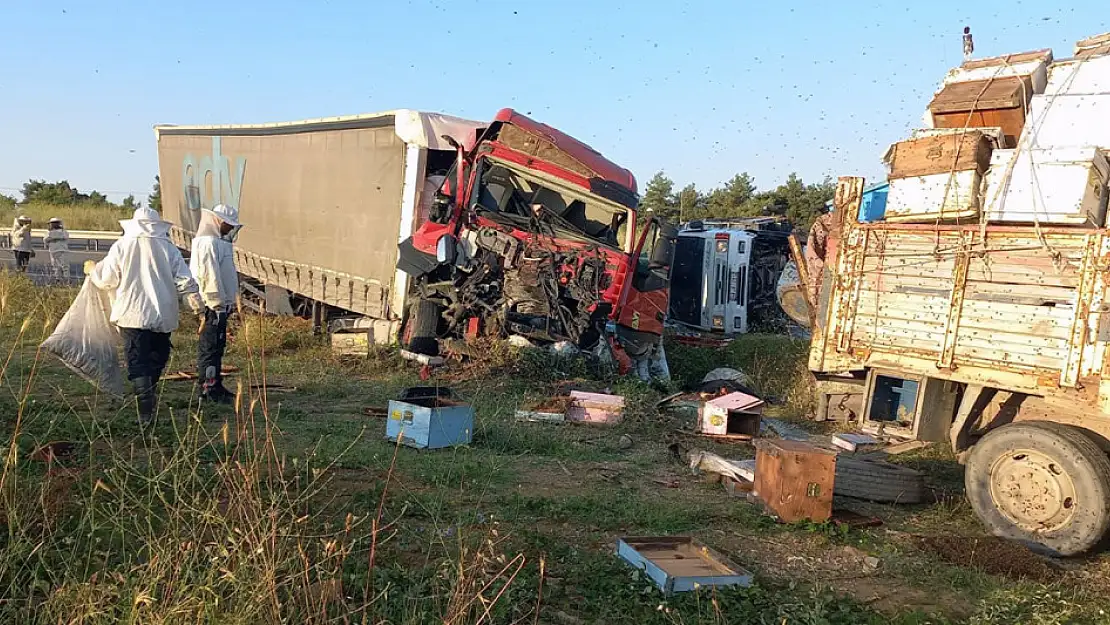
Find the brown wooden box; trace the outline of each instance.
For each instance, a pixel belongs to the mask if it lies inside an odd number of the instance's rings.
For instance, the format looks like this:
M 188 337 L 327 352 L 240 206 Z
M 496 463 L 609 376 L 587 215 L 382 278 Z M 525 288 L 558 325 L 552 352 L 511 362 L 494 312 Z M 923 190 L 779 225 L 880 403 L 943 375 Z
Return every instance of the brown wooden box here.
M 890 153 L 890 180 L 971 170 L 985 171 L 989 165 L 992 148 L 989 139 L 981 132 L 972 130 L 961 134 L 938 135 L 903 141 L 894 145 Z
M 763 501 L 772 512 L 785 522 L 792 522 L 808 519 L 818 523 L 826 521 L 831 517 L 832 511 L 836 453 L 830 450 L 821 449 L 804 442 L 774 439 L 761 439 L 756 442 L 757 450 L 754 493 Z
M 1024 126 L 1027 107 L 1033 93 L 1030 77 L 1014 76 L 987 80 L 953 83 L 948 85 L 934 97 L 929 106 L 936 128 L 1001 128 L 1004 136 L 1002 148 L 1014 148 Z

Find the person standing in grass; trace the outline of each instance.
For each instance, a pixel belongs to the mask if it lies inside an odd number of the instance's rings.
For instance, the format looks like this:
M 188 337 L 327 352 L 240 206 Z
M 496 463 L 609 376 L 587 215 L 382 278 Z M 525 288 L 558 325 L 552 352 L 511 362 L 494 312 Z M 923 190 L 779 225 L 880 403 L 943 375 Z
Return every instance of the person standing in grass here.
M 31 218 L 24 215 L 21 215 L 15 218 L 10 234 L 12 251 L 15 258 L 17 271 L 25 274 L 31 258 L 33 254 L 31 232 L 32 226 L 32 222 Z
M 69 235 L 61 219 L 57 218 L 50 218 L 48 225 L 48 230 L 43 242 L 49 254 L 52 271 L 56 280 L 61 281 L 68 280 L 69 275 L 68 248 Z
M 228 318 L 235 309 L 239 287 L 234 258 L 233 242 L 240 228 L 238 208 L 220 203 L 211 209 L 202 209 L 201 218 L 191 249 L 190 268 L 198 283 L 205 308 L 198 345 L 197 374 L 201 382 L 200 396 L 202 400 L 229 404 L 235 396 L 222 383 L 222 363 L 225 350 Z
M 111 247 L 104 259 L 95 265 L 89 277 L 95 287 L 114 293 L 110 321 L 118 327 L 123 340 L 129 378 L 137 398 L 140 427 L 152 426 L 155 414 L 157 384 L 169 359 L 171 350 L 170 335 L 178 328 L 180 312 L 179 300 L 183 297 L 196 315 L 204 309 L 197 286 L 181 254 L 168 237 L 171 224 L 162 220 L 157 212 L 149 208 L 135 209 L 132 219 L 120 221 L 124 233 Z

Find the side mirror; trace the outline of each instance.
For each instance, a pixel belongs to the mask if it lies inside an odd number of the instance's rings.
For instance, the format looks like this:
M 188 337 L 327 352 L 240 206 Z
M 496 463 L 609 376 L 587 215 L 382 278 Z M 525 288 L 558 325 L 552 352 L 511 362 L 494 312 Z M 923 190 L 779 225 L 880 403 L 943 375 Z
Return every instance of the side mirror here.
M 675 245 L 678 231 L 674 226 L 664 223 L 659 223 L 656 239 L 649 261 L 650 269 L 666 269 L 670 267 L 673 262 L 675 250 Z
M 456 259 L 457 251 L 456 241 L 451 235 L 442 235 L 437 242 L 436 251 L 437 261 L 442 264 L 454 264 Z

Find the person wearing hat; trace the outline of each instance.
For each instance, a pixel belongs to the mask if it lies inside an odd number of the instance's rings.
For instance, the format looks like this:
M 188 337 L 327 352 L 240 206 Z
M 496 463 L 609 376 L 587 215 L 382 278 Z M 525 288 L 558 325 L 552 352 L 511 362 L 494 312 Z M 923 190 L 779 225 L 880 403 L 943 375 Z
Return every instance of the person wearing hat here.
M 197 358 L 197 373 L 201 383 L 200 396 L 202 400 L 229 404 L 235 396 L 222 383 L 222 363 L 226 345 L 227 328 L 229 315 L 235 310 L 239 288 L 234 258 L 233 242 L 241 227 L 237 207 L 220 204 L 210 209 L 202 209 L 200 222 L 191 247 L 190 268 L 198 284 L 205 308 L 201 325 Z
M 17 270 L 22 273 L 26 272 L 29 262 L 33 255 L 31 231 L 32 227 L 32 222 L 31 218 L 25 215 L 21 215 L 15 218 L 10 232 L 11 246 L 16 263 Z
M 106 255 L 90 272 L 89 277 L 95 287 L 113 293 L 110 321 L 118 327 L 123 340 L 129 378 L 137 397 L 139 424 L 143 427 L 149 427 L 154 421 L 156 402 L 156 387 L 169 359 L 171 350 L 170 335 L 179 327 L 180 299 L 184 298 L 194 313 L 199 314 L 204 307 L 197 286 L 180 252 L 169 239 L 170 223 L 163 221 L 157 211 L 149 208 L 135 209 L 132 219 L 120 221 L 124 233 L 110 248 Z
M 68 244 L 69 236 L 61 219 L 55 217 L 49 220 L 47 233 L 43 240 L 49 254 L 51 267 L 56 280 L 67 280 L 69 276 L 68 251 Z

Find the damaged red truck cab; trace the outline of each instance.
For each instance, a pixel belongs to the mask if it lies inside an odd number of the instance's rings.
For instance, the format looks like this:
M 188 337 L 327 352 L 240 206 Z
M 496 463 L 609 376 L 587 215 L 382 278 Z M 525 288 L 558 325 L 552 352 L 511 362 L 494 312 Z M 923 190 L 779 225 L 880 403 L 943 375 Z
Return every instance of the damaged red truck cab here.
M 410 292 L 402 330 L 402 344 L 408 351 L 437 355 L 442 338 L 519 335 L 538 343 L 568 342 L 589 351 L 605 337 L 608 322 L 615 321 L 618 335 L 633 354 L 659 342 L 668 302 L 668 276 L 675 231 L 656 219 L 639 217 L 636 180 L 631 172 L 613 163 L 587 145 L 555 129 L 506 108 L 473 137 L 443 137 L 456 147 L 457 157 L 431 207 L 412 236 L 399 244 L 398 268 L 410 276 Z

